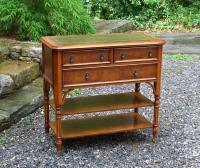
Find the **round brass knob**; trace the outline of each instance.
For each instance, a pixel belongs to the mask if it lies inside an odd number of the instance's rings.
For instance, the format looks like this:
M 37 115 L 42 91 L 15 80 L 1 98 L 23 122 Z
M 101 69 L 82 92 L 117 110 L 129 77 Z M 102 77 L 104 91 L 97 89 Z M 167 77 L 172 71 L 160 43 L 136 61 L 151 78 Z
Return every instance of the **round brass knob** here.
M 120 56 L 121 60 L 124 60 L 126 56 L 126 54 L 125 53 L 121 53 Z
M 133 70 L 133 74 L 134 78 L 137 78 L 139 75 L 139 70 L 135 69 L 137 70 Z
M 104 53 L 100 53 L 99 58 L 99 59 L 102 63 L 105 59 L 105 54 Z
M 85 79 L 86 81 L 89 80 L 90 76 L 88 72 L 86 72 L 85 75 Z
M 153 53 L 151 49 L 148 53 L 148 57 L 151 58 L 153 58 Z
M 74 61 L 74 56 L 71 55 L 69 58 L 69 63 L 72 64 L 76 61 Z

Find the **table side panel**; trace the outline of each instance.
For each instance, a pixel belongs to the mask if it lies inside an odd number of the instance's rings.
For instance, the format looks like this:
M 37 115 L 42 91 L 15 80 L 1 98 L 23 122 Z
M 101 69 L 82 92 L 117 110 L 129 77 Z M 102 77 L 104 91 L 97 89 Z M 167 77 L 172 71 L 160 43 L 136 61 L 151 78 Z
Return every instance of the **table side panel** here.
M 44 52 L 43 53 L 43 75 L 52 85 L 53 81 L 53 62 L 52 53 L 52 49 L 50 48 L 45 45 L 43 47 Z
M 162 56 L 163 52 L 162 53 L 163 49 L 163 46 L 160 46 L 158 52 L 158 59 L 157 74 L 157 78 L 156 93 L 158 95 L 160 95 L 161 89 L 161 81 L 162 67 L 162 60 L 163 54 Z

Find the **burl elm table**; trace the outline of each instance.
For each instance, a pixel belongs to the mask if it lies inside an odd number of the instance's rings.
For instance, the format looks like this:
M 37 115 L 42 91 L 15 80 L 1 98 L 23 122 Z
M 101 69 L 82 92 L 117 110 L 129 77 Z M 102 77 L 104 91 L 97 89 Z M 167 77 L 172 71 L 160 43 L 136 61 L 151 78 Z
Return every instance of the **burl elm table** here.
M 42 38 L 43 55 L 42 59 L 43 67 L 44 91 L 45 130 L 48 134 L 50 127 L 56 135 L 56 143 L 57 151 L 61 151 L 62 139 L 67 138 L 76 138 L 80 137 L 129 131 L 139 129 L 152 128 L 153 138 L 156 138 L 158 134 L 158 119 L 161 81 L 162 48 L 165 41 L 142 33 L 134 32 L 136 33 L 125 33 L 101 35 L 82 35 L 60 36 L 51 36 Z M 123 84 L 125 83 L 135 83 L 135 92 L 113 94 L 83 97 L 68 98 L 66 90 L 70 91 L 77 88 L 107 85 L 114 84 Z M 134 109 L 133 112 L 119 114 L 77 119 L 62 119 L 62 116 L 86 113 L 109 111 L 119 109 Z M 137 111 L 139 107 L 148 107 L 154 105 L 154 118 L 153 123 L 149 121 Z M 146 83 L 152 87 L 155 100 L 153 101 L 144 96 L 140 92 L 140 83 Z M 55 111 L 55 121 L 49 121 L 49 106 Z M 53 99 L 49 101 L 49 96 L 50 86 L 53 91 Z

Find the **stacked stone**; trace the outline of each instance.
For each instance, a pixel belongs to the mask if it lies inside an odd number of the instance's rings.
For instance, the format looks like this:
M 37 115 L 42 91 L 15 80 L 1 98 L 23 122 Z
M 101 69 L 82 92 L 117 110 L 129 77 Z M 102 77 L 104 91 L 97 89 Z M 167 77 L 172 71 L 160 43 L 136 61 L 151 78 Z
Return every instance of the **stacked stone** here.
M 4 60 L 8 59 L 25 61 L 30 62 L 36 62 L 40 63 L 41 62 L 42 52 L 41 44 L 39 43 L 27 42 L 23 42 L 15 40 L 7 39 L 0 39 L 0 63 Z
M 10 58 L 13 59 L 17 60 L 26 61 L 30 62 L 31 61 L 40 63 L 41 59 L 41 55 L 42 51 L 41 46 L 38 44 L 28 44 L 30 43 L 24 44 L 22 43 L 21 45 L 17 44 L 19 45 L 15 45 L 11 47 L 10 48 Z
M 0 63 L 9 58 L 10 53 L 9 48 L 10 47 L 5 44 L 1 43 L 0 44 Z

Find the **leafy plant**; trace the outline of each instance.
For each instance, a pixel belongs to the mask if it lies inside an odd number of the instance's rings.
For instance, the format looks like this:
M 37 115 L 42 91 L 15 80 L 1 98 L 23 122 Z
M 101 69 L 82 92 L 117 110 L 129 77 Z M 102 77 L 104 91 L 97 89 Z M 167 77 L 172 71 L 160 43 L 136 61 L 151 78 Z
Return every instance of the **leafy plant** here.
M 50 0 L 2 0 L 0 4 L 0 33 L 4 35 L 17 35 L 20 39 L 38 41 L 41 36 L 52 35 L 77 34 L 96 33 L 92 23 L 91 18 L 87 14 L 85 10 L 81 1 L 79 0 L 56 0 L 58 1 Z
M 165 60 L 178 61 L 190 60 L 195 58 L 194 55 L 186 54 L 172 54 L 170 55 L 164 55 L 164 58 Z
M 64 88 L 63 93 L 66 93 L 70 95 L 71 96 L 79 95 L 81 93 L 81 89 L 80 88 L 76 88 L 78 89 L 75 89 L 71 91 L 67 90 L 69 89 L 65 89 Z
M 150 28 L 156 30 L 174 30 L 195 27 L 200 27 L 200 1 L 192 0 L 117 0 L 119 1 L 113 0 L 83 0 L 86 8 L 90 15 L 102 19 L 127 19 L 131 20 L 135 29 L 146 29 Z
M 0 146 L 5 144 L 6 142 L 6 138 L 5 137 L 1 137 L 0 140 Z

